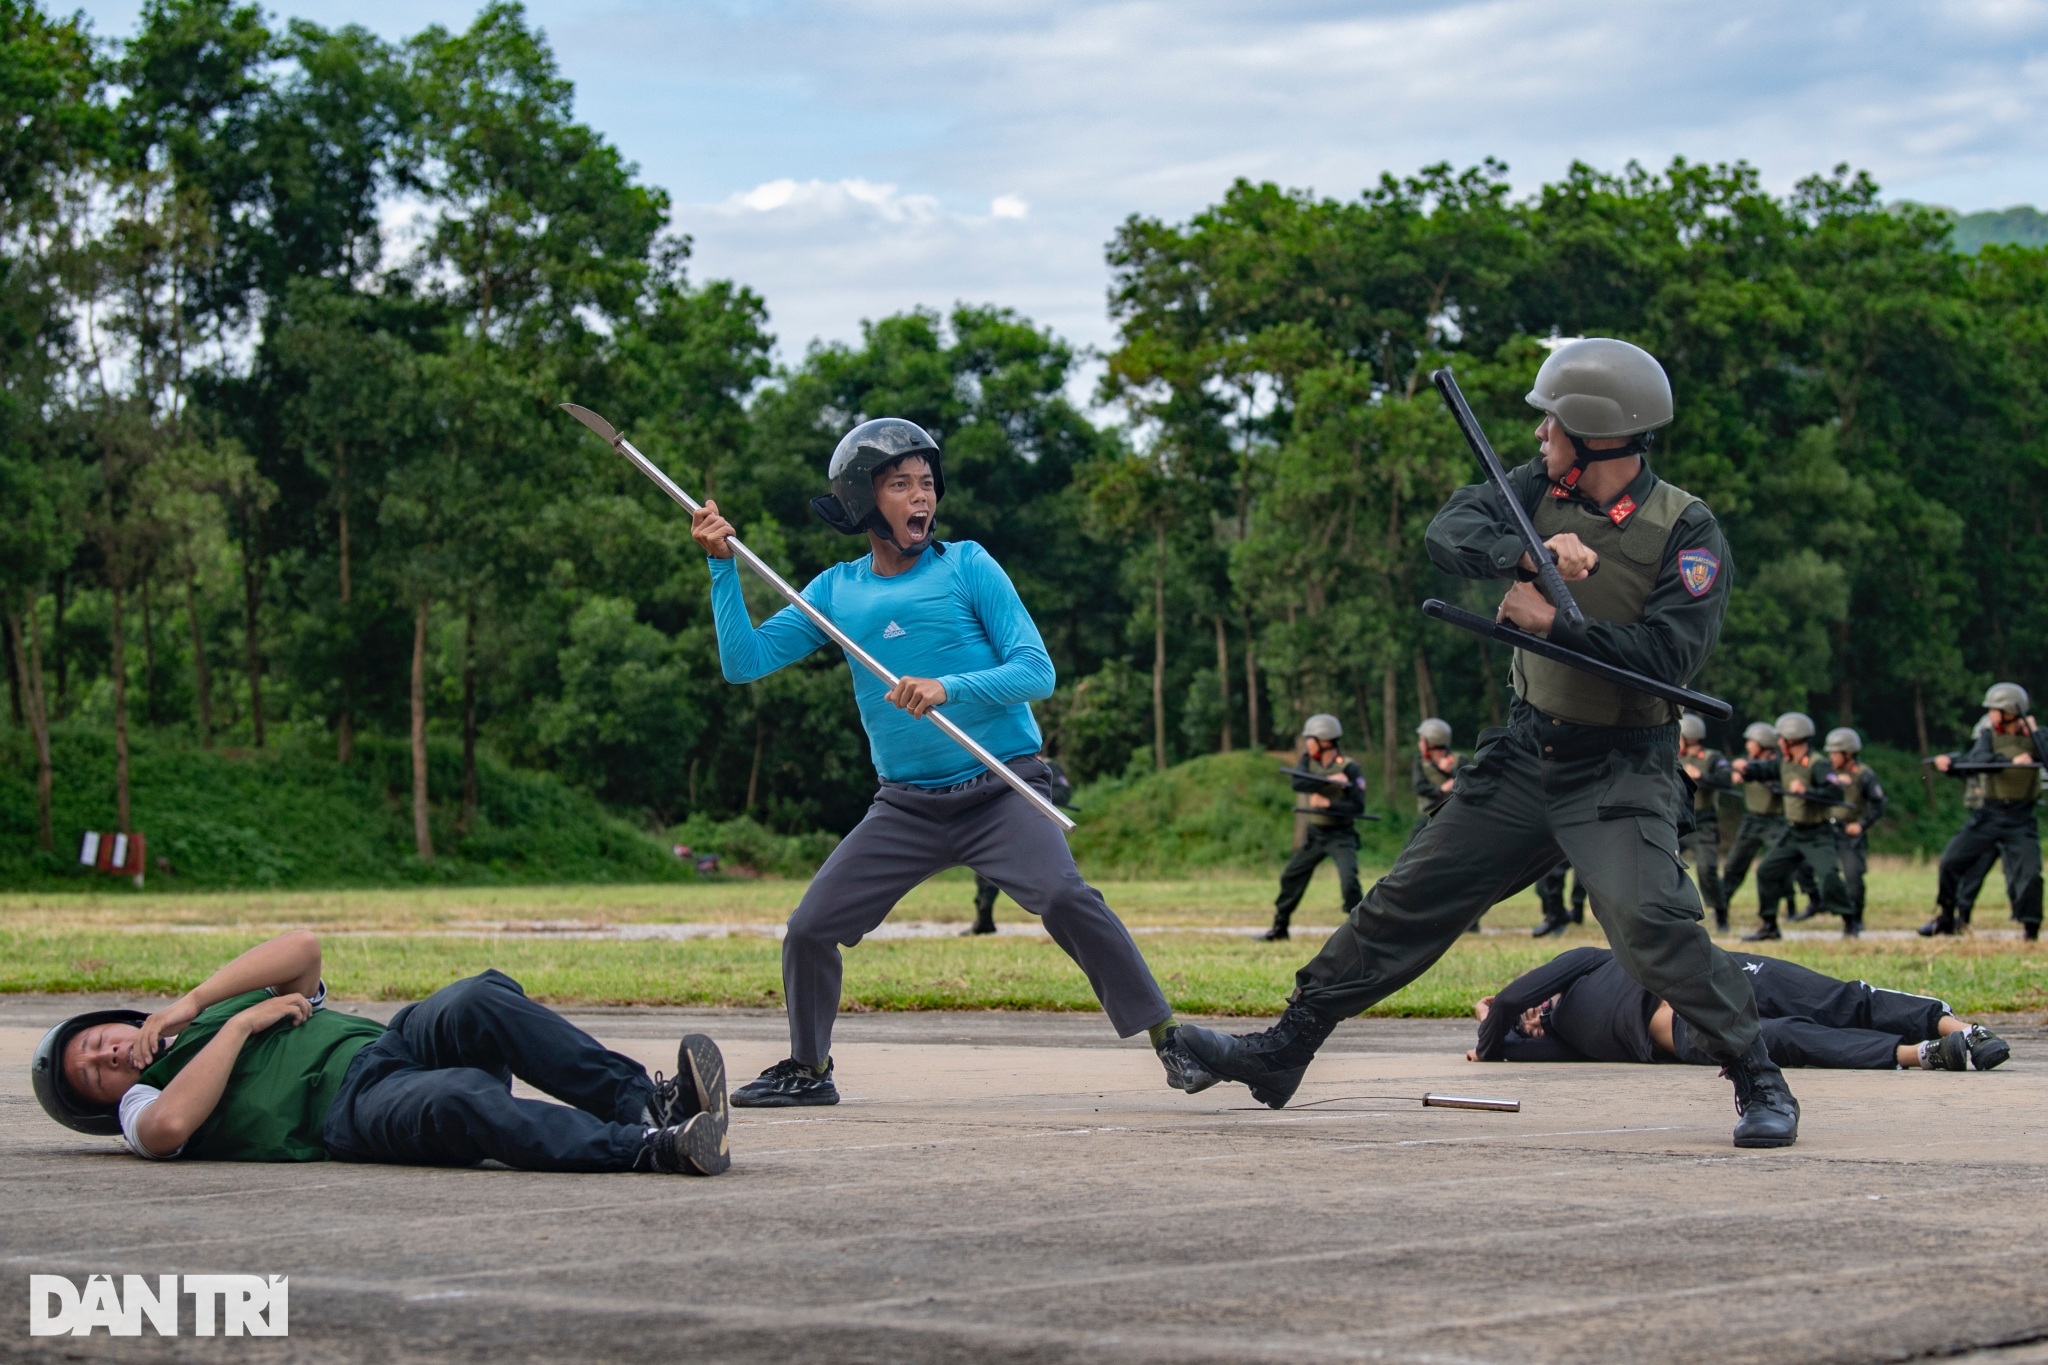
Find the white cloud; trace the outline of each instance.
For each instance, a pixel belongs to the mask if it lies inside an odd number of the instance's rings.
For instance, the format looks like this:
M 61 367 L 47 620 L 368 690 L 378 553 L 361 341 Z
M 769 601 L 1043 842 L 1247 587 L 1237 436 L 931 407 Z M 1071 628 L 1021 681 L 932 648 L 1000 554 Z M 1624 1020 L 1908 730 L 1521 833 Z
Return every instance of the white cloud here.
M 1029 213 L 1029 204 L 1020 197 L 1005 194 L 998 196 L 991 201 L 990 210 L 991 216 L 998 219 L 1025 219 Z
M 762 183 L 750 190 L 730 196 L 720 208 L 724 212 L 788 213 L 816 218 L 842 218 L 851 214 L 871 216 L 890 223 L 924 223 L 940 216 L 939 200 L 929 195 L 902 195 L 895 184 L 877 184 L 857 177 L 831 182 L 815 180 L 800 182 L 785 178 Z

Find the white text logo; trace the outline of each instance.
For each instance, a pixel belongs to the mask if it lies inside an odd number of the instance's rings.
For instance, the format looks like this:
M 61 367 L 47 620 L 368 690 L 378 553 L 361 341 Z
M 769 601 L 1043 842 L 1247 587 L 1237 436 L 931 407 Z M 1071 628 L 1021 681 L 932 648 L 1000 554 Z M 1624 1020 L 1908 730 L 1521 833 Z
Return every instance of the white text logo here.
M 180 1275 L 155 1276 L 123 1275 L 118 1292 L 111 1274 L 91 1275 L 82 1290 L 64 1275 L 30 1275 L 30 1335 L 35 1336 L 87 1336 L 102 1327 L 113 1337 L 140 1336 L 145 1318 L 158 1336 L 180 1335 Z M 183 1275 L 183 1296 L 192 1300 L 192 1332 L 198 1336 L 288 1336 L 288 1277 L 245 1274 Z

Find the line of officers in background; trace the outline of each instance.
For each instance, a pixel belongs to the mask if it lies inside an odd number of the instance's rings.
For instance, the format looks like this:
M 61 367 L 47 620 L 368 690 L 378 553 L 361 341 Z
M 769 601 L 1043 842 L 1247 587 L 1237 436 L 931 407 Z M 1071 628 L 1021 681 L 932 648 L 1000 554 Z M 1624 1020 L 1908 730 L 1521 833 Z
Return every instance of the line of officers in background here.
M 1864 917 L 1869 833 L 1889 801 L 1878 774 L 1861 761 L 1862 737 L 1850 727 L 1832 729 L 1815 748 L 1816 726 L 1804 713 L 1790 712 L 1746 728 L 1743 754 L 1733 757 L 1707 746 L 1703 719 L 1687 714 L 1680 721 L 1680 763 L 1693 791 L 1692 828 L 1680 838 L 1718 932 L 1730 930 L 1730 903 L 1755 864 L 1760 918 L 1745 942 L 1781 939 L 1780 924 L 1836 914 L 1846 938 L 1860 937 Z M 2028 693 L 2016 683 L 1998 683 L 1988 690 L 1969 748 L 1930 760 L 1939 771 L 1965 779 L 1968 816 L 1939 860 L 1936 914 L 1918 930 L 1923 936 L 1952 935 L 1967 929 L 1975 902 L 1994 862 L 2003 861 L 2009 902 L 2027 940 L 2038 939 L 2042 917 L 2042 870 L 2037 813 L 2048 741 L 2031 714 Z M 1316 865 L 1328 857 L 1337 864 L 1346 910 L 1359 900 L 1353 820 L 1363 815 L 1364 773 L 1340 750 L 1341 727 L 1333 716 L 1318 715 L 1305 724 L 1302 768 L 1337 777 L 1348 787 L 1333 798 L 1314 794 L 1307 836 L 1285 869 L 1270 939 L 1283 939 Z M 1421 824 L 1453 797 L 1459 764 L 1448 722 L 1431 717 L 1420 724 L 1410 776 Z M 1561 863 L 1535 886 L 1545 918 L 1533 934 L 1544 937 L 1583 921 L 1586 897 L 1582 886 L 1565 895 L 1569 864 Z M 1296 789 L 1310 793 L 1316 784 L 1297 778 Z

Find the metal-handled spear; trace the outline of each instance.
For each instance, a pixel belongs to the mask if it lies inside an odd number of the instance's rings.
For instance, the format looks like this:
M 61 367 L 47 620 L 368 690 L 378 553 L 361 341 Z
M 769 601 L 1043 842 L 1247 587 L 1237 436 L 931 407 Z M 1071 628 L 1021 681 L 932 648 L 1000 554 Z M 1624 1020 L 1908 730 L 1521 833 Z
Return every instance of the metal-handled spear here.
M 734 555 L 747 565 L 852 658 L 892 689 L 900 678 L 860 646 L 736 536 L 727 538 Z M 936 708 L 926 713 L 926 718 L 1063 830 L 1073 830 L 1074 822 L 1031 785 Z M 575 404 L 565 403 L 561 407 L 635 465 L 677 504 L 694 514 L 702 506 L 597 413 Z

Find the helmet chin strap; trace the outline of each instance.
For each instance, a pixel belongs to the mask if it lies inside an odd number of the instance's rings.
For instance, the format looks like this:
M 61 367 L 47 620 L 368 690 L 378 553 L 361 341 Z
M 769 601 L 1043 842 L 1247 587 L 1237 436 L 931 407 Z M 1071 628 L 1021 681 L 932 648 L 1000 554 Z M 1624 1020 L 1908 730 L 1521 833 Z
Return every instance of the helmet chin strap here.
M 1576 454 L 1576 459 L 1564 476 L 1555 482 L 1568 493 L 1576 493 L 1578 485 L 1588 465 L 1647 453 L 1654 433 L 1646 432 L 1633 435 L 1620 447 L 1609 449 L 1593 449 L 1580 437 L 1567 431 L 1566 434 Z
M 897 540 L 893 528 L 878 508 L 869 516 L 868 529 L 895 548 L 899 553 L 914 559 L 937 546 L 935 533 L 936 521 L 936 510 L 932 513 L 924 540 L 914 548 L 906 548 Z M 937 551 L 943 555 L 943 548 Z

